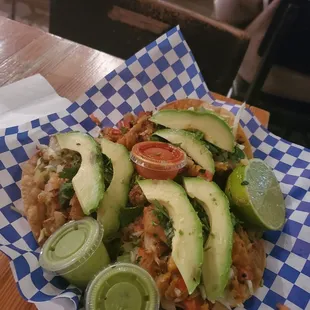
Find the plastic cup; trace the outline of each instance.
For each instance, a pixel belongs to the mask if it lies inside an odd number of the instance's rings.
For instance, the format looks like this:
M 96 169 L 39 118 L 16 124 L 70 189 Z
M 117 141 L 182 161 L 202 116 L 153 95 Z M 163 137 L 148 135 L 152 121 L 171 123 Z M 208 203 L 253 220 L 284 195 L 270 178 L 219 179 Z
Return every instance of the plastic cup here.
M 97 221 L 92 218 L 88 217 L 78 221 L 72 221 L 64 225 L 52 234 L 45 243 L 41 251 L 39 261 L 40 265 L 45 271 L 59 275 L 63 277 L 71 283 L 81 288 L 85 288 L 89 282 L 96 274 L 110 263 L 110 259 L 106 249 L 102 242 L 103 234 L 103 228 Z
M 160 298 L 156 285 L 152 277 L 143 269 L 133 264 L 123 263 L 117 263 L 101 271 L 88 285 L 85 295 L 85 304 L 86 310 L 117 310 L 121 309 L 132 310 L 159 310 Z

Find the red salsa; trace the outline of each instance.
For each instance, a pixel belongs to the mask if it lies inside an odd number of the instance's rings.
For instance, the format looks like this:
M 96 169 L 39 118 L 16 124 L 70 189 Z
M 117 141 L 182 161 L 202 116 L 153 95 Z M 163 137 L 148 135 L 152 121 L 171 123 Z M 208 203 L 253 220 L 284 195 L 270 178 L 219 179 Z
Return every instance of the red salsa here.
M 144 178 L 153 179 L 171 179 L 175 178 L 179 171 L 181 169 L 186 166 L 186 154 L 179 148 L 167 143 L 151 141 L 147 141 L 136 144 L 132 149 L 131 154 L 131 159 L 135 164 L 137 172 Z

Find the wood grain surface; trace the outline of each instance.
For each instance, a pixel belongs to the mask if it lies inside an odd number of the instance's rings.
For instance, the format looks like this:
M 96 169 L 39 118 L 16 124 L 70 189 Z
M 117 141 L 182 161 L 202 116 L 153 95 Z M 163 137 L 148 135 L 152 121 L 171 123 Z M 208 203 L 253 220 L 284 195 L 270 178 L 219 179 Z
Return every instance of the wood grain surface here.
M 108 73 L 120 65 L 123 60 L 87 47 L 44 32 L 38 29 L 0 17 L 0 87 L 14 82 L 37 73 L 39 73 L 44 76 L 60 95 L 65 97 L 72 101 L 101 79 Z M 0 252 L 0 308 L 6 310 L 32 310 L 36 309 L 35 305 L 28 303 L 22 299 L 16 287 L 10 268 L 8 259 Z M 264 126 L 268 126 L 269 116 L 268 112 L 257 108 L 251 107 L 252 110 Z M 220 100 L 225 100 L 232 103 L 241 103 L 217 94 L 213 93 L 214 96 Z

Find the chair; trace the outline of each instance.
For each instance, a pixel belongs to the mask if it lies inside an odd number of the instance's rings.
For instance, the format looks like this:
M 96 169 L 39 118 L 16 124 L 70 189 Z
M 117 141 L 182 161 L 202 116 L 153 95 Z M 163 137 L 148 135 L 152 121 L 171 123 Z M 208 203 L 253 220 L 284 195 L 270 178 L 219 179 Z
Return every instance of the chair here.
M 114 0 L 108 1 L 94 0 L 90 3 L 82 0 L 71 1 L 67 0 L 51 0 L 50 29 L 51 33 L 58 35 L 125 59 L 129 57 L 143 47 L 154 40 L 169 29 L 179 24 L 186 40 L 192 50 L 208 86 L 212 91 L 227 94 L 236 75 L 247 48 L 249 39 L 245 32 L 192 11 L 177 4 L 161 0 Z
M 310 46 L 307 39 L 310 37 L 310 1 L 306 0 L 283 0 L 280 4 L 262 41 L 257 54 L 262 57 L 256 74 L 249 88 L 245 98 L 247 102 L 254 101 L 258 96 L 272 67 L 276 65 L 288 68 L 306 75 L 310 75 Z
M 310 33 L 310 0 L 282 0 L 277 8 L 273 16 L 265 34 L 259 43 L 259 34 L 251 42 L 249 48 L 239 72 L 240 75 L 234 87 L 233 97 L 239 100 L 244 100 L 248 103 L 266 109 L 271 112 L 271 117 L 269 127 L 271 131 L 287 139 L 306 146 L 310 147 L 310 91 L 309 87 L 310 81 L 310 47 L 308 40 Z M 253 79 L 249 80 L 248 77 L 246 67 L 256 71 Z M 259 56 L 261 57 L 257 67 L 253 64 Z M 273 86 L 270 82 L 274 82 Z

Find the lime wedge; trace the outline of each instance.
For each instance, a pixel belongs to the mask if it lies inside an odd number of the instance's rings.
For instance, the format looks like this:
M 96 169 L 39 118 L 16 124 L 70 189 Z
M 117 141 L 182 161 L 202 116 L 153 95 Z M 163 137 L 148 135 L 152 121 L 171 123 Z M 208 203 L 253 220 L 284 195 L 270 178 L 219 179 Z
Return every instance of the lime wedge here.
M 226 193 L 229 199 L 233 209 L 245 222 L 259 227 L 265 229 L 274 230 L 278 230 L 283 226 L 285 219 L 285 205 L 282 193 L 278 182 L 273 172 L 269 166 L 261 160 L 257 159 L 252 159 L 247 166 L 238 166 L 231 174 L 228 179 L 226 187 Z

